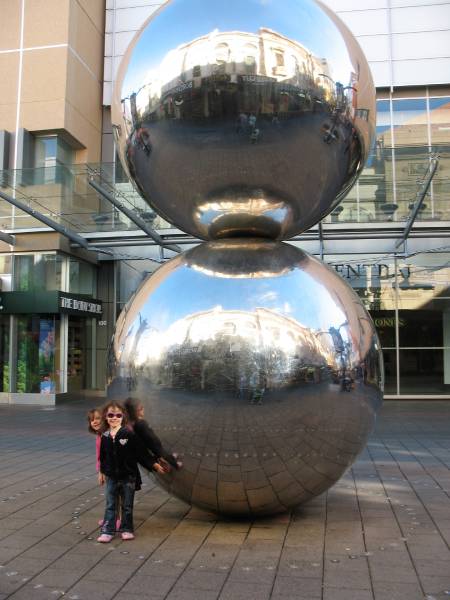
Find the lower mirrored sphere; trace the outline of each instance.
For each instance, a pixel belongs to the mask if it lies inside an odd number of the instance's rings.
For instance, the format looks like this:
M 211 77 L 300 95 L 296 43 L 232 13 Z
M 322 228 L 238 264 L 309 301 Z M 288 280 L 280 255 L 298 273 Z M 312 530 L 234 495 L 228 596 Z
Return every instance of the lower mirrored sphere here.
M 256 239 L 234 239 L 204 243 L 163 265 L 141 285 L 118 319 L 109 357 L 110 378 L 107 396 L 112 399 L 136 398 L 145 405 L 145 416 L 167 450 L 178 454 L 184 466 L 158 478 L 160 484 L 177 497 L 208 510 L 231 515 L 265 515 L 285 511 L 323 492 L 339 479 L 364 447 L 382 400 L 383 370 L 379 344 L 372 321 L 354 291 L 329 267 L 290 244 Z

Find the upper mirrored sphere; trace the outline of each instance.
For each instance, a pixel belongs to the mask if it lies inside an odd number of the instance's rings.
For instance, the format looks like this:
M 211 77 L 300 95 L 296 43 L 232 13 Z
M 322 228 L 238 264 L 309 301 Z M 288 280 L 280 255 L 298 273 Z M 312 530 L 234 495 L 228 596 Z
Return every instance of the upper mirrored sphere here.
M 327 7 L 311 0 L 228 0 L 173 0 L 154 15 L 134 38 L 123 59 L 116 82 L 112 107 L 112 121 L 122 163 L 141 194 L 159 214 L 182 230 L 202 239 L 213 239 L 245 235 L 287 239 L 313 226 L 336 206 L 353 185 L 367 157 L 374 131 L 375 115 L 375 92 L 368 64 L 357 42 L 347 28 Z

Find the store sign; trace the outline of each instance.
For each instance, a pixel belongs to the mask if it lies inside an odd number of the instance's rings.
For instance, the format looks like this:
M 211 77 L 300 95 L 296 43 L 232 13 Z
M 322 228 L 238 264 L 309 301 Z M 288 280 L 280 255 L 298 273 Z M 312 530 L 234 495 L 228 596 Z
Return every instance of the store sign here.
M 276 79 L 270 77 L 258 75 L 240 75 L 238 79 L 240 82 L 245 83 L 255 84 L 258 85 L 272 83 L 276 82 Z
M 101 316 L 102 312 L 102 304 L 100 301 L 92 299 L 87 299 L 82 297 L 64 294 L 60 292 L 59 295 L 59 305 L 61 313 L 66 313 L 87 316 Z
M 86 295 L 72 294 L 59 291 L 30 291 L 24 292 L 13 291 L 0 293 L 0 314 L 53 314 L 64 313 L 89 318 L 95 317 L 100 318 L 102 314 L 102 302 Z
M 383 263 L 365 263 L 361 264 L 347 263 L 337 263 L 329 265 L 343 277 L 347 279 L 356 279 L 367 276 L 369 273 L 372 278 L 376 277 L 382 279 L 393 278 L 394 274 L 393 268 L 395 266 Z M 407 265 L 399 269 L 399 273 L 403 279 L 409 278 L 411 274 L 411 267 Z

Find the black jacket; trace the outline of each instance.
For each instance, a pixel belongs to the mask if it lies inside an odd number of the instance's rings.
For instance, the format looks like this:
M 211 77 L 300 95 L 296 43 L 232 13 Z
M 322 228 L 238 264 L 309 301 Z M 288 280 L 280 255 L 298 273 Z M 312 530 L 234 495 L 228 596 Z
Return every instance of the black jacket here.
M 100 471 L 106 476 L 116 480 L 121 480 L 131 478 L 136 478 L 137 466 L 137 462 L 148 470 L 152 470 L 156 459 L 145 449 L 137 436 L 130 430 L 122 426 L 113 439 L 108 431 L 102 434 L 101 438 L 100 453 Z

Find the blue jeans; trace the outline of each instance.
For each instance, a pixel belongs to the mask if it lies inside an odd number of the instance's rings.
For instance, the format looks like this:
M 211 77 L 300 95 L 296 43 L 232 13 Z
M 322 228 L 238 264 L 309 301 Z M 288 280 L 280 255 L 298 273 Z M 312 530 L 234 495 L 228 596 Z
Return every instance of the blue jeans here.
M 117 480 L 107 477 L 106 482 L 106 503 L 104 519 L 101 532 L 106 534 L 113 535 L 116 531 L 116 520 L 120 517 L 121 521 L 120 532 L 133 532 L 133 509 L 135 489 L 135 478 L 130 478 L 123 480 Z M 119 516 L 119 506 L 121 510 L 121 514 Z

